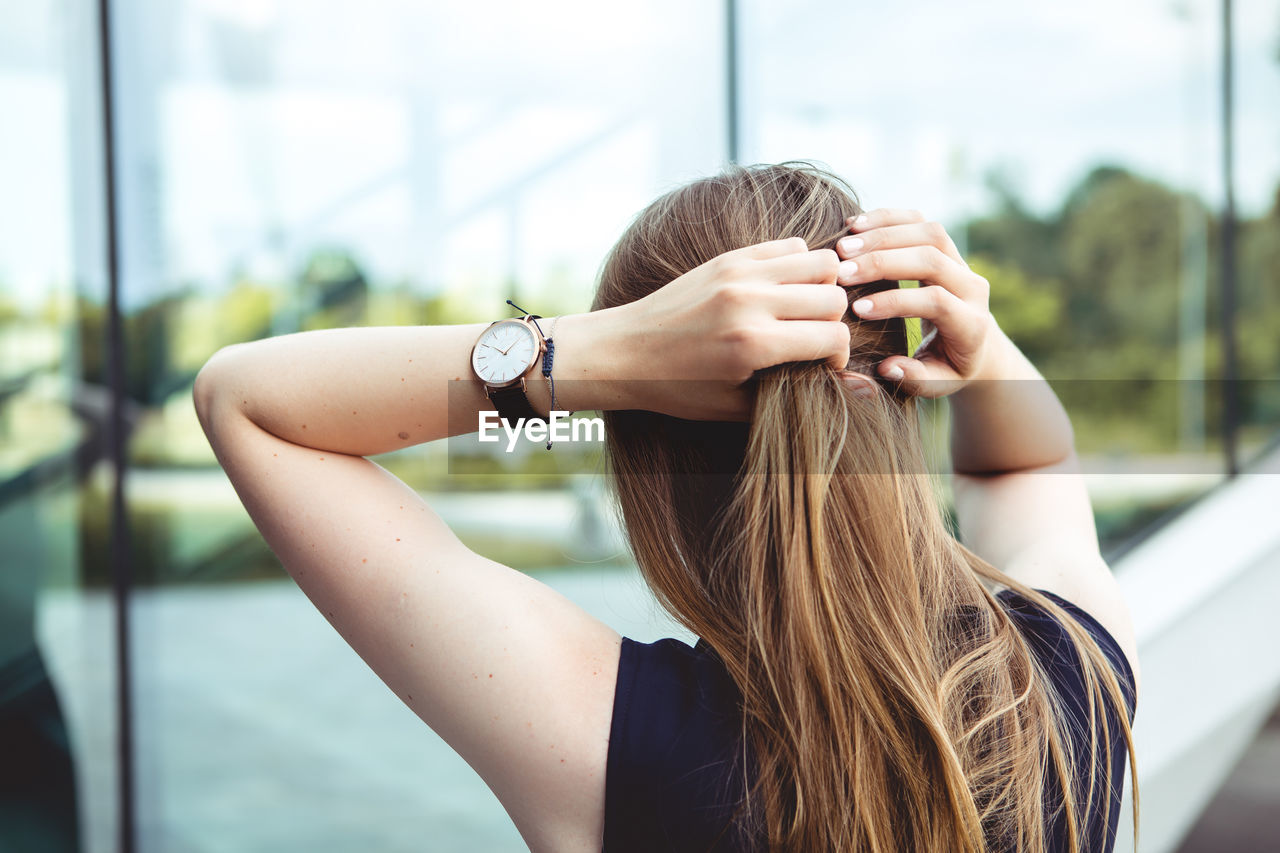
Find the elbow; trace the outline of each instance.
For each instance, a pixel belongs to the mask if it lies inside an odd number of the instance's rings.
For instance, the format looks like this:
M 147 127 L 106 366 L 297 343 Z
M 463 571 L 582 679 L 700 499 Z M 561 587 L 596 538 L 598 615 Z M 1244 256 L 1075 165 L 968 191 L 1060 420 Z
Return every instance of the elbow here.
M 197 375 L 193 387 L 193 403 L 198 418 L 207 435 L 210 431 L 211 425 L 219 409 L 225 406 L 226 392 L 229 373 L 228 366 L 231 351 L 235 349 L 236 344 L 219 350 L 201 369 Z

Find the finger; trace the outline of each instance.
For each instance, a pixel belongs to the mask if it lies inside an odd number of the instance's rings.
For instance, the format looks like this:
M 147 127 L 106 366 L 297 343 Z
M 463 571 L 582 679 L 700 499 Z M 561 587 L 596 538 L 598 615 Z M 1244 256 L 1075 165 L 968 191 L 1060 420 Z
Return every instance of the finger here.
M 841 320 L 849 306 L 848 292 L 842 287 L 832 284 L 790 284 L 785 287 L 759 286 L 759 302 L 779 320 L 817 320 L 826 321 Z
M 744 247 L 725 254 L 756 260 L 764 260 L 794 254 L 808 252 L 808 247 L 803 238 L 795 237 L 769 241 Z
M 880 208 L 849 218 L 847 222 L 854 233 L 860 233 L 870 229 L 894 225 L 921 223 L 926 221 L 924 216 L 920 211 L 912 209 Z
M 946 337 L 963 339 L 963 328 L 967 321 L 974 318 L 974 310 L 953 294 L 941 287 L 931 285 L 927 287 L 886 290 L 858 298 L 851 305 L 852 312 L 861 319 L 873 320 L 894 317 L 918 317 L 931 321 Z
M 755 273 L 761 280 L 776 283 L 836 284 L 840 261 L 835 252 L 829 249 L 824 249 L 798 254 L 792 254 L 764 260 L 759 263 Z
M 963 382 L 959 376 L 946 362 L 926 357 L 919 359 L 902 356 L 891 356 L 880 363 L 876 369 L 879 374 L 889 381 L 898 383 L 900 389 L 911 395 L 932 398 L 946 396 L 962 386 Z
M 963 259 L 950 236 L 942 225 L 936 222 L 925 222 L 900 225 L 892 225 L 870 230 L 843 238 L 837 242 L 836 250 L 841 258 L 851 258 L 871 251 L 922 245 L 932 245 L 956 262 L 963 264 Z
M 794 320 L 772 324 L 763 334 L 761 342 L 765 349 L 766 366 L 792 362 L 803 362 L 824 360 L 835 369 L 844 369 L 848 363 L 850 354 L 850 330 L 846 323 L 839 321 Z
M 989 293 L 989 285 L 984 279 L 933 246 L 912 246 L 868 252 L 856 258 L 840 262 L 837 280 L 841 285 L 849 286 L 883 280 L 913 280 L 942 286 L 962 299 L 979 304 L 985 303 Z

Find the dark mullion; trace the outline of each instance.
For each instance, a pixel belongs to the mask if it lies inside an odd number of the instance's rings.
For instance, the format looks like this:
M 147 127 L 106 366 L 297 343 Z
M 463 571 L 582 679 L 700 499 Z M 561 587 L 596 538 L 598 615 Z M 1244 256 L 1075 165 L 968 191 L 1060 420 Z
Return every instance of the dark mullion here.
M 1234 92 L 1232 0 L 1222 0 L 1221 128 L 1223 197 L 1220 269 L 1221 289 L 1221 321 L 1223 372 L 1223 409 L 1222 418 L 1223 444 L 1228 475 L 1234 477 L 1239 471 L 1237 440 L 1239 413 L 1238 388 L 1238 360 L 1235 317 L 1236 309 L 1236 215 L 1234 187 Z
M 119 837 L 121 853 L 132 853 L 135 849 L 135 819 L 132 689 L 130 646 L 129 598 L 132 582 L 132 566 L 124 487 L 127 464 L 124 410 L 125 394 L 124 346 L 121 311 L 119 246 L 118 241 L 114 97 L 110 1 L 98 0 L 98 13 L 105 212 L 105 236 L 108 288 L 107 335 L 108 380 L 111 400 L 108 422 L 108 453 L 113 471 L 111 518 L 111 561 L 113 598 L 116 614 L 115 646 L 117 669 L 117 706 L 119 809 Z

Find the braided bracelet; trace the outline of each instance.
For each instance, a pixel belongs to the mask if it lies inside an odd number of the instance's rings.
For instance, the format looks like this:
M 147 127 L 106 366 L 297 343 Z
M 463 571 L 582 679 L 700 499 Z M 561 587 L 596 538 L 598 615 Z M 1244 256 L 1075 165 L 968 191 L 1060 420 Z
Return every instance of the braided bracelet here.
M 542 374 L 548 382 L 550 390 L 550 405 L 549 418 L 553 418 L 557 409 L 557 403 L 554 379 L 552 375 L 555 347 L 553 335 L 560 316 L 552 319 L 545 341 L 546 347 L 542 362 Z M 547 447 L 549 451 L 552 447 L 552 431 L 549 424 Z
M 545 319 L 538 315 L 530 314 L 508 298 L 507 303 L 528 317 L 544 338 L 545 350 L 542 361 L 541 372 L 543 376 L 548 382 L 550 391 L 550 407 L 548 417 L 548 438 L 546 450 L 552 449 L 552 422 L 557 408 L 555 387 L 552 371 L 554 359 L 554 331 L 560 317 L 556 316 L 551 321 L 547 333 L 543 334 L 541 327 L 538 323 L 537 319 Z M 571 416 L 573 412 L 566 413 Z

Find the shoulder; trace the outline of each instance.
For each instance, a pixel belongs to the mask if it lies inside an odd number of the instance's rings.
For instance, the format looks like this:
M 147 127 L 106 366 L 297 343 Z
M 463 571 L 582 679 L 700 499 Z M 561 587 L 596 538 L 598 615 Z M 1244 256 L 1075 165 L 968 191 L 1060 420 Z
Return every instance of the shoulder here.
M 1084 549 L 1076 550 L 1063 541 L 1056 549 L 1050 540 L 1039 547 L 1027 549 L 1006 572 L 1029 586 L 1050 595 L 1088 628 L 1096 639 L 1104 634 L 1107 646 L 1118 650 L 1136 685 L 1140 686 L 1141 676 L 1136 636 L 1129 607 L 1112 570 L 1100 554 Z
M 1083 698 L 1085 691 L 1081 663 L 1065 627 L 1054 614 L 1015 591 L 1007 589 L 1000 592 L 997 597 L 1047 672 L 1055 681 L 1058 688 L 1070 697 Z M 1090 612 L 1050 590 L 1036 590 L 1062 609 L 1093 641 L 1111 666 L 1127 702 L 1131 719 L 1136 705 L 1137 689 L 1136 674 L 1122 645 L 1107 627 Z
M 1075 453 L 1059 462 L 1034 469 L 980 476 L 958 474 L 953 478 L 955 506 L 961 541 L 978 555 L 1010 577 L 1030 588 L 1049 591 L 1089 613 L 1117 642 L 1140 681 L 1136 640 L 1129 610 L 1116 579 L 1100 551 L 1092 508 Z

